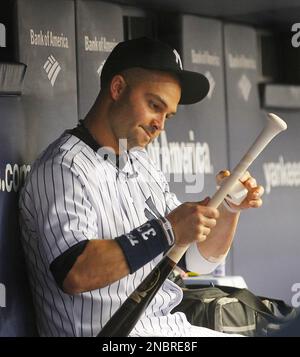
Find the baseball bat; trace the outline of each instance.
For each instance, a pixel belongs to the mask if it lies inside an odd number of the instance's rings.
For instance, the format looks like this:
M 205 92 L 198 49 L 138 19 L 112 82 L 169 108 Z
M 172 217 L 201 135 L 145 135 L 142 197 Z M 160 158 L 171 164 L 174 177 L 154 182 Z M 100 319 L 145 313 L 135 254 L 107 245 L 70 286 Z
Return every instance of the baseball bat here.
M 100 337 L 123 337 L 128 336 L 141 316 L 165 280 L 187 250 L 190 245 L 182 246 L 178 246 L 175 244 L 168 252 L 166 256 L 161 260 L 135 290 L 131 294 L 109 320 L 97 336 Z M 234 169 L 226 181 L 212 197 L 208 204 L 209 207 L 217 208 L 222 202 L 236 182 L 240 179 L 251 164 L 274 137 L 282 131 L 287 130 L 287 124 L 275 114 L 267 113 L 267 123 L 261 132 L 257 137 L 249 149 Z

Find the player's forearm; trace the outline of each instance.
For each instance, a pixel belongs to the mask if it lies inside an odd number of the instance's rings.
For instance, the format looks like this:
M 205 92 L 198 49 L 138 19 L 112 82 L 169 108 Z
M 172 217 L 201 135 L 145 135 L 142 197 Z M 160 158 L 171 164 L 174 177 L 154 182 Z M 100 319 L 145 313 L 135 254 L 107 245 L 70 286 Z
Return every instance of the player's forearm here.
M 206 240 L 198 244 L 198 248 L 204 258 L 208 259 L 221 259 L 229 250 L 233 240 L 239 218 L 239 213 L 232 213 L 226 210 L 222 204 L 219 208 L 220 216 L 215 227 L 211 231 L 209 235 Z
M 75 263 L 65 279 L 63 285 L 65 293 L 75 294 L 104 287 L 120 279 L 129 274 L 129 269 L 122 251 L 119 245 L 113 240 L 90 240 L 84 251 L 77 259 Z

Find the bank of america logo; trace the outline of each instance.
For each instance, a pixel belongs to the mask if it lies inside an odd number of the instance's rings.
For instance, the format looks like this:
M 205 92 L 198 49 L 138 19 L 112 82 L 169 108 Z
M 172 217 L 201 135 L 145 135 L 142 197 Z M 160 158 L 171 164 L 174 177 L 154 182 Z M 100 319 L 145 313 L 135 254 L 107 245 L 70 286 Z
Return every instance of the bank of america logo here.
M 242 95 L 243 99 L 246 101 L 248 101 L 252 86 L 250 81 L 246 75 L 244 74 L 243 74 L 238 83 L 238 86 Z
M 104 60 L 104 62 L 103 60 L 97 70 L 98 77 L 99 76 L 100 76 L 104 65 L 106 60 Z
M 55 59 L 53 55 L 50 55 L 44 65 L 44 69 L 47 74 L 49 80 L 52 86 L 54 86 L 56 80 L 58 75 L 61 70 L 61 67 L 57 60 Z

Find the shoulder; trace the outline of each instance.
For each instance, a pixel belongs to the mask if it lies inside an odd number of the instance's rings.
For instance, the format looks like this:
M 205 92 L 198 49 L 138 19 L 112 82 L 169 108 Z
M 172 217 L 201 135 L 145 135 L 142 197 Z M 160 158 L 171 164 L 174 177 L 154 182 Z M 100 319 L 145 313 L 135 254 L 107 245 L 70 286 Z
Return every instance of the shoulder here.
M 60 137 L 53 142 L 42 152 L 34 163 L 30 172 L 34 172 L 42 170 L 48 170 L 50 167 L 52 171 L 59 168 L 66 168 L 71 169 L 76 171 L 76 167 L 81 167 L 82 165 L 83 158 L 92 158 L 94 154 L 93 150 L 86 145 L 83 141 L 73 135 L 69 134 L 68 132 L 64 132 Z

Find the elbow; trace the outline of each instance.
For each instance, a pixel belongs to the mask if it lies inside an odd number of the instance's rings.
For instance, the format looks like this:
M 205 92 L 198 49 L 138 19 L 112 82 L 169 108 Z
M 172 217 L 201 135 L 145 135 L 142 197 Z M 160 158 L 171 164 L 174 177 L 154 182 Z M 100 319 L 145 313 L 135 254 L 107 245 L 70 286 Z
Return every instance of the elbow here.
M 89 276 L 90 275 L 81 274 L 74 269 L 72 269 L 67 275 L 62 284 L 62 288 L 63 292 L 70 295 L 74 295 L 89 291 L 95 290 L 96 289 L 100 289 L 108 285 L 109 281 L 105 278 L 101 279 L 101 277 Z
M 79 294 L 85 291 L 81 285 L 80 283 L 81 279 L 76 274 L 71 271 L 70 271 L 64 280 L 62 284 L 62 288 L 63 292 L 70 295 L 74 295 Z

